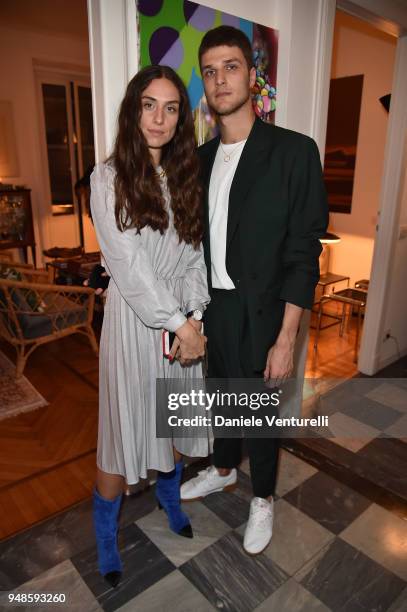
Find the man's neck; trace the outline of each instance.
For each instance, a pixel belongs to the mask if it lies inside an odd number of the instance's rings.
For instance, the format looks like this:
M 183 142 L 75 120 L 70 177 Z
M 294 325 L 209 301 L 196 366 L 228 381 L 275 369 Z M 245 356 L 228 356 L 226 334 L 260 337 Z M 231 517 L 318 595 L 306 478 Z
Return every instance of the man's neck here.
M 247 139 L 252 129 L 255 118 L 255 115 L 251 103 L 242 107 L 237 111 L 230 115 L 218 117 L 218 121 L 220 130 L 221 140 L 224 144 L 232 144 Z

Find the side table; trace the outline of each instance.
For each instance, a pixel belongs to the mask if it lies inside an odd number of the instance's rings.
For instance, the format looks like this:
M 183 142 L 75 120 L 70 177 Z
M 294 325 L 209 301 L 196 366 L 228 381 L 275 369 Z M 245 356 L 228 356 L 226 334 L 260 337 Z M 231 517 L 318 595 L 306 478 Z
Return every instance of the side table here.
M 347 288 L 349 288 L 350 278 L 349 276 L 335 274 L 329 272 L 320 276 L 317 286 L 321 288 L 321 294 L 314 303 L 315 311 L 313 307 L 313 312 L 315 312 L 319 318 L 320 317 L 321 307 L 321 299 L 325 296 L 327 287 L 332 286 L 331 294 L 335 292 L 335 284 L 346 281 L 347 283 Z M 320 329 L 325 329 L 332 326 L 336 324 L 336 322 L 331 322 L 333 323 L 328 323 L 323 326 L 320 326 Z M 328 313 L 325 313 L 325 317 L 337 319 L 336 316 L 332 315 Z M 316 329 L 316 325 L 311 325 L 311 329 Z
M 336 274 L 328 272 L 327 274 L 321 275 L 317 286 L 322 288 L 322 295 L 325 294 L 326 288 L 331 285 L 345 281 L 347 281 L 347 287 L 349 287 L 350 280 L 350 276 L 340 275 Z M 335 286 L 333 286 L 331 291 L 331 293 L 335 292 Z M 320 300 L 319 298 L 314 304 L 318 304 Z
M 367 299 L 367 290 L 347 288 L 345 289 L 322 296 L 319 306 L 318 320 L 315 337 L 314 346 L 314 350 L 316 350 L 319 337 L 320 330 L 333 325 L 340 324 L 340 330 L 339 335 L 342 337 L 345 325 L 346 310 L 347 308 L 351 314 L 354 307 L 357 312 L 357 325 L 354 352 L 354 362 L 357 362 L 361 322 L 362 309 L 365 307 Z M 332 315 L 326 315 L 336 319 L 334 322 L 327 326 L 321 328 L 321 321 L 323 313 L 323 305 L 331 300 L 342 304 L 342 316 Z

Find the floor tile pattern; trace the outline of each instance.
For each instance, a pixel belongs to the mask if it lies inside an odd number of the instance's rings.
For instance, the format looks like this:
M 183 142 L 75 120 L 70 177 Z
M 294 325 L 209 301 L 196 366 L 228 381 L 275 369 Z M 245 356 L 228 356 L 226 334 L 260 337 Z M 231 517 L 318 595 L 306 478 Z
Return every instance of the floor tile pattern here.
M 274 534 L 270 546 L 260 555 L 253 557 L 243 552 L 242 543 L 249 507 L 250 468 L 246 459 L 238 473 L 238 487 L 233 493 L 215 494 L 203 500 L 184 504 L 194 529 L 194 539 L 181 538 L 168 530 L 165 513 L 154 505 L 154 487 L 123 501 L 119 542 L 124 568 L 122 583 L 117 589 L 110 589 L 98 573 L 91 521 L 91 505 L 88 501 L 23 533 L 0 543 L 0 610 L 11 610 L 6 599 L 7 592 L 66 592 L 67 603 L 57 609 L 92 612 L 98 610 L 200 612 L 219 610 L 227 612 L 362 612 L 401 612 L 407 609 L 407 524 L 396 514 L 374 503 L 353 489 L 283 449 L 279 469 L 279 493 L 275 502 Z M 26 605 L 17 609 L 33 609 Z

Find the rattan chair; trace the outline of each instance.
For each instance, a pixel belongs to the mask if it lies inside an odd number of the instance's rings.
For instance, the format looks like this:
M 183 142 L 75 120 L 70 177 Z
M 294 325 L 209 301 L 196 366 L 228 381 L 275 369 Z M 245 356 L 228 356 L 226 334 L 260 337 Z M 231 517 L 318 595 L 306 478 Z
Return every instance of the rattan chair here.
M 16 376 L 20 377 L 23 373 L 28 358 L 37 347 L 75 333 L 80 333 L 87 336 L 94 351 L 98 356 L 98 347 L 95 335 L 91 325 L 94 307 L 94 290 L 86 287 L 53 285 L 47 282 L 47 272 L 12 264 L 14 268 L 21 274 L 22 280 L 12 280 L 0 278 L 0 337 L 14 346 L 17 352 Z

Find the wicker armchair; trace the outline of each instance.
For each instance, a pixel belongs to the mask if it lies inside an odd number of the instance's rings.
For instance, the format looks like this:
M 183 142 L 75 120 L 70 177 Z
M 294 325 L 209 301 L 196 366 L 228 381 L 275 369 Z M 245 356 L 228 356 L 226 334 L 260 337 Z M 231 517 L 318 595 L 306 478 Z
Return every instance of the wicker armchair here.
M 39 346 L 74 333 L 81 333 L 87 336 L 96 355 L 98 354 L 98 347 L 95 335 L 91 325 L 94 306 L 94 290 L 86 287 L 66 286 L 58 286 L 47 283 L 47 271 L 36 270 L 27 266 L 22 267 L 13 265 L 17 269 L 23 280 L 11 280 L 0 278 L 0 337 L 15 346 L 17 353 L 16 377 L 22 376 L 28 357 Z

